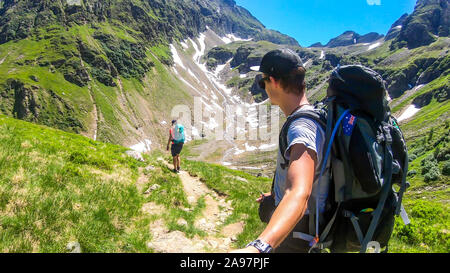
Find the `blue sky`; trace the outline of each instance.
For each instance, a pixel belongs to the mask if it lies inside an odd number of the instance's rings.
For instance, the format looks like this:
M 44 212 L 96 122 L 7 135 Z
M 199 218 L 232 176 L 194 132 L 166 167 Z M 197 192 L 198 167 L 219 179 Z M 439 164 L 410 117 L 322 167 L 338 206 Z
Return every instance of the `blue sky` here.
M 268 28 L 276 30 L 295 38 L 303 46 L 309 46 L 314 43 L 319 42 L 326 44 L 330 39 L 339 35 L 348 30 L 352 30 L 362 35 L 371 32 L 377 32 L 385 35 L 393 23 L 403 14 L 413 12 L 416 0 L 236 0 L 237 4 L 247 9 L 260 21 Z

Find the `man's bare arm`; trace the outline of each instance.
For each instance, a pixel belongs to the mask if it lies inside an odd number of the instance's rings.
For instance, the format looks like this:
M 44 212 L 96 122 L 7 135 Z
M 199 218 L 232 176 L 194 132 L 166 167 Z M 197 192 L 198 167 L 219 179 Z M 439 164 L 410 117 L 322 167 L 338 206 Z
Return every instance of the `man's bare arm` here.
M 170 143 L 172 140 L 172 135 L 169 131 L 169 137 L 167 145 L 167 151 L 169 148 Z
M 311 193 L 314 180 L 315 170 L 317 158 L 315 152 L 306 148 L 304 144 L 296 144 L 291 147 L 290 158 L 290 164 L 287 176 L 287 187 L 283 198 L 274 213 L 267 227 L 258 238 L 268 243 L 274 248 L 278 247 L 285 239 L 294 228 L 298 222 L 303 216 L 307 208 L 307 203 Z

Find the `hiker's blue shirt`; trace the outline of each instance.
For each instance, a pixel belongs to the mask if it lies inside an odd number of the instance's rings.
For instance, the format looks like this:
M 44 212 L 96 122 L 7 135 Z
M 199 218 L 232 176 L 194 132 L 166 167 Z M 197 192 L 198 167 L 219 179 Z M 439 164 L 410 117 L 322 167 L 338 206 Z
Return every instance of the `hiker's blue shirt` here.
M 306 117 L 302 117 L 292 122 L 288 130 L 287 139 L 288 144 L 286 150 L 284 151 L 286 160 L 290 160 L 290 148 L 296 144 L 302 144 L 306 146 L 306 148 L 316 153 L 317 157 L 317 163 L 315 173 L 315 178 L 313 187 L 313 191 L 309 200 L 308 205 L 315 201 L 318 183 L 317 182 L 322 162 L 323 154 L 323 149 L 325 149 L 325 133 L 321 126 L 314 120 Z M 287 167 L 283 170 L 280 165 L 283 161 L 280 149 L 279 149 L 278 154 L 274 188 L 275 198 L 275 205 L 278 206 L 284 195 L 286 188 L 287 172 L 289 167 Z M 320 186 L 320 197 L 319 201 L 320 211 L 324 210 L 328 193 L 329 183 L 329 179 L 322 179 Z M 309 105 L 301 108 L 291 115 L 293 115 L 301 111 L 312 109 L 314 107 Z M 309 214 L 308 208 L 304 214 Z M 329 168 L 324 172 L 328 174 Z

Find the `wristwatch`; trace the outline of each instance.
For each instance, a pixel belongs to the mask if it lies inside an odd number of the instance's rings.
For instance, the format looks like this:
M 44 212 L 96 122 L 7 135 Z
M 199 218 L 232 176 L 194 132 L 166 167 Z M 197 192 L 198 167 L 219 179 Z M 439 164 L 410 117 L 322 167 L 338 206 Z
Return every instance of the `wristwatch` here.
M 248 244 L 246 247 L 252 246 L 256 248 L 261 253 L 269 253 L 274 249 L 267 243 L 266 243 L 259 239 L 256 240 Z

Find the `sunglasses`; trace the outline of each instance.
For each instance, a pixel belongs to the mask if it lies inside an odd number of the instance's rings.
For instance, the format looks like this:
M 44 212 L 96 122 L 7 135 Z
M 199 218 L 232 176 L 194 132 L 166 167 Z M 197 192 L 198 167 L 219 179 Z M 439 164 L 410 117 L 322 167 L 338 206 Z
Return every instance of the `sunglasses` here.
M 270 81 L 270 76 L 269 76 L 262 78 L 258 83 L 260 88 L 264 90 L 265 90 L 265 81 Z

